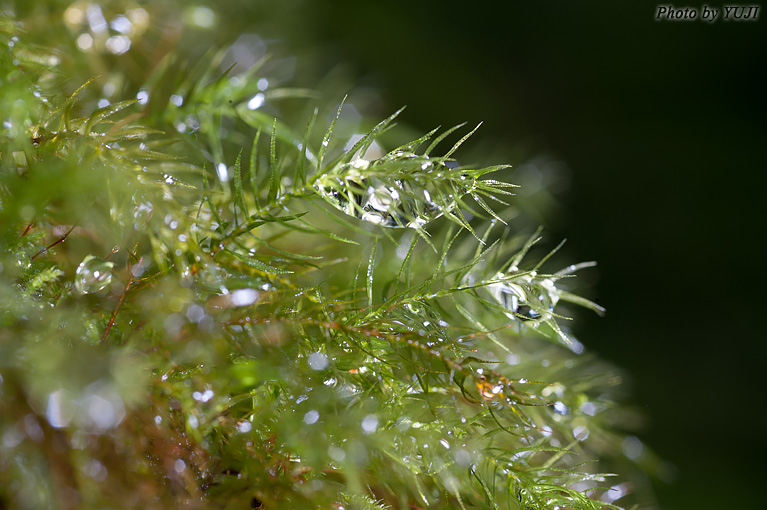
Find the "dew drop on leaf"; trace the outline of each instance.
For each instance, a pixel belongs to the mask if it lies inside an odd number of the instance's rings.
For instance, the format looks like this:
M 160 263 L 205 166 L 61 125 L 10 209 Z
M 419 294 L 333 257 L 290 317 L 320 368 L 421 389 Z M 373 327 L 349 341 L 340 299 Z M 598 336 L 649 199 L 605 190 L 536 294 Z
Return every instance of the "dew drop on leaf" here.
M 487 289 L 500 305 L 510 311 L 506 315 L 512 319 L 524 321 L 533 321 L 544 320 L 550 317 L 550 313 L 559 300 L 557 289 L 552 285 L 536 284 L 533 276 L 525 275 L 516 280 L 499 282 L 489 285 Z M 498 273 L 494 279 L 498 280 L 508 278 L 508 274 Z
M 427 223 L 454 209 L 457 205 L 455 197 L 471 191 L 469 187 L 456 180 L 434 181 L 424 182 L 406 168 L 415 165 L 415 172 L 421 171 L 417 157 L 413 162 L 407 161 L 401 165 L 390 157 L 370 162 L 363 160 L 341 164 L 318 180 L 316 190 L 325 200 L 338 209 L 355 218 L 386 227 L 419 229 Z
M 112 271 L 114 264 L 105 260 L 89 254 L 80 264 L 77 269 L 74 284 L 76 290 L 82 294 L 87 294 L 97 292 L 104 289 L 111 284 L 112 278 Z

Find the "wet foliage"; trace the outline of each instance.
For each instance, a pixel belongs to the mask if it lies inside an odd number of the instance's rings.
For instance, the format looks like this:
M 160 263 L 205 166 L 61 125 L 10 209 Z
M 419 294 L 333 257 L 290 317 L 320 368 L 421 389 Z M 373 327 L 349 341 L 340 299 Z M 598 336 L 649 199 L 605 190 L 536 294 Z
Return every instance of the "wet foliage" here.
M 506 166 L 475 167 L 458 163 L 455 153 L 474 131 L 435 131 L 385 152 L 397 113 L 352 139 L 335 131 L 343 112 L 306 89 L 275 85 L 263 58 L 238 68 L 226 50 L 200 56 L 170 43 L 157 50 L 161 9 L 73 4 L 62 10 L 53 5 L 47 16 L 65 19 L 69 28 L 47 46 L 39 11 L 22 25 L 8 17 L 0 23 L 0 377 L 0 508 L 263 508 L 408 509 L 423 508 L 600 509 L 622 504 L 643 449 L 640 440 L 620 433 L 634 418 L 615 404 L 621 375 L 588 354 L 569 330 L 571 304 L 601 313 L 603 308 L 571 292 L 574 273 L 591 263 L 550 269 L 556 250 L 539 250 L 540 231 L 512 229 L 503 222 L 516 214 L 510 185 L 492 176 Z M 214 13 L 198 8 L 183 14 L 202 27 Z

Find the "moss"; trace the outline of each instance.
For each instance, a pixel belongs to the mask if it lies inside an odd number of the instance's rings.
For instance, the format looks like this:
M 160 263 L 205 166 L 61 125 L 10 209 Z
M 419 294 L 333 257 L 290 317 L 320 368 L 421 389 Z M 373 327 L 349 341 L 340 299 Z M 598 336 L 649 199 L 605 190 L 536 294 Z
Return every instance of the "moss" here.
M 620 429 L 631 417 L 614 404 L 620 374 L 585 353 L 566 325 L 567 305 L 602 308 L 566 290 L 577 265 L 555 272 L 530 225 L 504 225 L 519 212 L 507 183 L 489 178 L 504 165 L 481 168 L 456 163 L 454 154 L 470 135 L 435 131 L 387 152 L 380 149 L 394 138 L 394 114 L 349 143 L 341 109 L 304 89 L 279 87 L 262 60 L 230 67 L 231 51 L 201 55 L 201 44 L 169 30 L 175 12 L 197 31 L 216 13 L 203 8 L 71 5 L 64 10 L 54 3 L 25 14 L 24 27 L 7 20 L 1 24 L 0 232 L 0 506 L 16 508 L 521 508 L 611 508 L 613 482 L 601 471 L 634 468 L 622 454 Z M 67 29 L 46 33 L 45 20 L 65 19 Z M 449 137 L 458 137 L 449 150 L 438 151 Z

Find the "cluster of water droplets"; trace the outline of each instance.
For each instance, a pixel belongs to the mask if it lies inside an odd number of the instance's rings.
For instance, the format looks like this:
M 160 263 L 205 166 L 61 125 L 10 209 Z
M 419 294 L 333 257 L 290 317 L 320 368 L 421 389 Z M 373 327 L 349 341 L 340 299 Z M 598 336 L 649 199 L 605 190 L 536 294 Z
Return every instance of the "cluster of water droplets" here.
M 450 337 L 447 331 L 448 323 L 442 319 L 440 315 L 431 307 L 423 303 L 415 302 L 411 302 L 390 311 L 388 315 L 388 319 L 392 332 L 400 334 L 405 333 L 415 333 L 418 337 L 422 337 L 426 346 L 431 347 L 443 342 Z
M 535 271 L 521 274 L 516 278 L 509 279 L 516 272 L 516 268 L 512 268 L 511 274 L 497 273 L 494 280 L 504 280 L 489 285 L 487 289 L 497 302 L 509 311 L 505 314 L 512 319 L 524 321 L 538 321 L 550 319 L 554 308 L 560 299 L 558 290 L 551 279 L 546 278 L 540 279 Z
M 127 52 L 131 47 L 132 43 L 140 39 L 149 27 L 150 23 L 150 15 L 146 10 L 140 7 L 129 8 L 124 12 L 113 16 L 97 3 L 74 2 L 63 12 L 63 20 L 68 27 L 79 34 L 76 40 L 77 47 L 84 52 L 95 51 L 120 55 Z
M 89 254 L 79 265 L 76 271 L 74 286 L 76 290 L 82 294 L 88 294 L 97 292 L 103 290 L 112 283 L 112 271 L 114 263 L 105 260 Z
M 49 423 L 56 428 L 65 428 L 73 422 L 85 427 L 92 432 L 104 432 L 117 426 L 124 419 L 126 412 L 123 400 L 118 390 L 111 385 L 103 381 L 97 381 L 89 386 L 81 393 L 73 392 L 61 389 L 51 392 L 48 396 L 45 415 Z
M 441 189 L 446 183 L 439 181 L 445 177 L 438 171 L 432 179 L 416 176 L 407 178 L 401 173 L 396 177 L 389 179 L 380 171 L 384 164 L 395 169 L 398 164 L 397 156 L 388 156 L 374 161 L 359 159 L 340 165 L 331 172 L 321 177 L 316 185 L 317 192 L 334 207 L 353 217 L 386 227 L 419 229 L 427 223 L 454 209 L 460 196 L 470 191 L 468 183 L 451 182 L 451 190 L 455 188 L 461 192 L 455 193 Z M 430 161 L 425 157 L 412 154 L 401 154 L 400 159 L 405 160 L 418 158 L 424 162 L 414 168 L 427 174 L 444 166 L 442 162 Z M 408 166 L 413 166 L 413 161 L 408 161 Z

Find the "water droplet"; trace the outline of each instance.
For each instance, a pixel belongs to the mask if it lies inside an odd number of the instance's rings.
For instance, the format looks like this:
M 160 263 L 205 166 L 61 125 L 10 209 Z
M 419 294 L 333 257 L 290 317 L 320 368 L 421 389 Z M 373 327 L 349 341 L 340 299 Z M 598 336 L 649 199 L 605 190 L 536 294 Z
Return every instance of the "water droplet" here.
M 463 449 L 458 449 L 454 455 L 455 460 L 460 466 L 464 467 L 468 466 L 471 462 L 471 454 L 467 450 Z
M 46 411 L 46 416 L 52 427 L 59 428 L 63 428 L 67 426 L 74 417 L 75 411 L 66 395 L 64 390 L 60 389 L 53 392 L 49 395 Z
M 252 425 L 250 421 L 246 420 L 243 420 L 239 422 L 238 421 L 237 428 L 240 433 L 246 433 L 252 430 Z
M 104 481 L 107 477 L 108 472 L 106 468 L 102 463 L 95 459 L 91 459 L 83 468 L 84 472 L 93 479 L 97 481 Z
M 24 427 L 25 431 L 30 438 L 34 441 L 38 443 L 44 441 L 44 433 L 42 428 L 33 414 L 27 414 L 24 419 Z
M 630 459 L 635 460 L 639 458 L 642 455 L 644 447 L 643 443 L 635 436 L 627 436 L 622 442 L 621 446 L 623 451 L 624 455 Z
M 77 269 L 74 284 L 76 290 L 82 294 L 87 294 L 97 292 L 104 289 L 111 284 L 112 278 L 112 271 L 114 264 L 103 259 L 88 255 L 80 264 Z
M 186 316 L 191 322 L 198 323 L 205 317 L 205 310 L 200 306 L 196 304 L 191 304 L 188 308 L 186 312 Z
M 368 434 L 375 432 L 378 426 L 379 420 L 377 416 L 373 414 L 369 414 L 361 421 L 361 426 L 364 432 Z
M 592 402 L 587 401 L 587 402 L 582 403 L 579 408 L 583 413 L 588 415 L 590 416 L 594 416 L 597 412 L 598 410 L 596 405 Z
M 227 167 L 225 163 L 219 163 L 216 167 L 216 171 L 220 180 L 223 182 L 228 182 L 229 178 L 228 168 Z
M 111 36 L 106 42 L 105 46 L 108 51 L 116 55 L 122 54 L 128 51 L 131 46 L 131 41 L 129 37 L 123 35 Z M 139 98 L 139 104 L 145 104 L 148 100 L 148 94 L 144 100 L 140 95 Z
M 215 26 L 216 20 L 216 14 L 210 8 L 202 6 L 197 6 L 186 9 L 185 16 L 188 22 L 201 28 L 209 29 Z
M 245 306 L 249 305 L 253 303 L 257 300 L 259 296 L 259 292 L 257 290 L 248 288 L 234 290 L 230 295 L 230 300 L 233 306 L 237 307 L 240 306 Z
M 566 405 L 562 402 L 558 401 L 554 404 L 553 408 L 555 412 L 559 414 L 564 415 L 568 414 L 568 409 Z
M 396 420 L 395 425 L 401 432 L 403 432 L 410 428 L 411 424 L 412 424 L 412 420 L 410 417 L 406 416 L 401 416 Z
M 182 315 L 178 313 L 173 313 L 166 318 L 163 323 L 164 328 L 167 333 L 172 336 L 176 336 L 184 325 L 185 321 Z
M 97 5 L 89 4 L 86 10 L 86 14 L 88 23 L 92 32 L 97 33 L 107 32 L 108 27 L 107 22 L 103 14 L 101 7 Z
M 314 370 L 324 370 L 329 364 L 328 358 L 324 353 L 316 352 L 309 355 L 307 361 L 308 365 Z
M 328 455 L 333 459 L 339 462 L 343 461 L 346 457 L 346 452 L 341 448 L 332 445 L 328 447 Z
M 319 415 L 318 411 L 314 410 L 309 410 L 304 416 L 303 421 L 308 425 L 310 425 L 316 423 L 319 419 Z
M 498 273 L 493 280 L 507 280 L 488 285 L 487 289 L 496 300 L 510 312 L 506 314 L 509 318 L 524 321 L 536 321 L 548 319 L 551 312 L 559 299 L 558 291 L 550 280 L 544 280 L 549 284 L 535 282 L 535 273 L 533 272 L 510 281 L 507 274 Z
M 601 500 L 608 503 L 612 503 L 617 500 L 623 497 L 632 492 L 631 484 L 624 482 L 611 487 L 602 495 Z
M 108 387 L 100 387 L 95 382 L 96 386 L 92 385 L 94 391 L 89 394 L 80 401 L 80 405 L 86 410 L 87 417 L 92 425 L 97 429 L 103 431 L 116 427 L 121 422 L 125 415 L 125 408 L 121 397 L 112 389 Z
M 118 15 L 110 22 L 110 26 L 116 31 L 123 34 L 128 34 L 133 30 L 133 25 L 127 17 L 123 15 Z
M 261 107 L 265 102 L 265 98 L 264 94 L 259 92 L 248 101 L 247 106 L 249 110 L 255 110 Z
M 210 389 L 207 389 L 203 392 L 199 392 L 197 391 L 193 392 L 193 398 L 199 402 L 205 403 L 211 400 L 214 396 L 214 392 Z
M 577 440 L 582 441 L 586 440 L 588 437 L 590 432 L 589 431 L 585 426 L 579 425 L 580 426 L 576 426 L 573 430 L 573 435 Z
M 488 382 L 484 376 L 482 376 L 474 383 L 480 395 L 486 400 L 491 400 L 495 399 L 502 390 L 502 387 L 498 385 L 494 386 Z

